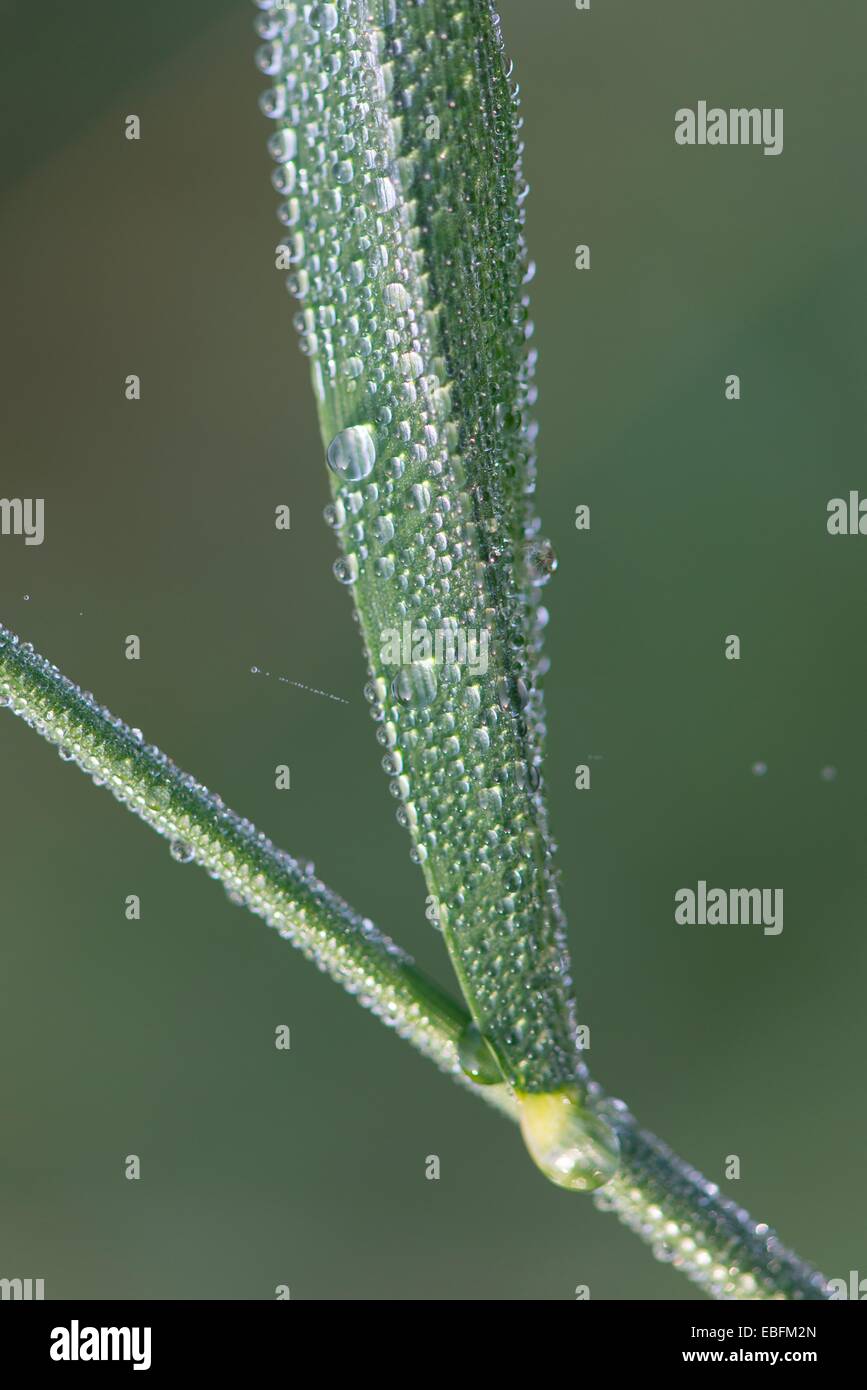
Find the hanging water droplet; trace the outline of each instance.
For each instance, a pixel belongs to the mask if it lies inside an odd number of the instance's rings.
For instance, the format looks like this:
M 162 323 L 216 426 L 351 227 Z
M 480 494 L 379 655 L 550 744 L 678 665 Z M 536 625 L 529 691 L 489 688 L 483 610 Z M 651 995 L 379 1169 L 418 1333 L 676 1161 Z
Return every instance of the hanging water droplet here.
M 558 1186 L 577 1191 L 591 1191 L 607 1183 L 618 1172 L 620 1148 L 616 1133 L 603 1118 L 589 1109 L 576 1090 L 565 1088 L 555 1092 L 532 1094 L 519 1094 L 522 1135 L 532 1158 L 543 1173 Z
M 283 45 L 277 41 L 260 46 L 256 52 L 255 57 L 256 64 L 263 73 L 270 76 L 276 76 L 280 72 L 283 61 Z
M 365 425 L 350 426 L 341 431 L 332 439 L 327 451 L 327 463 L 334 473 L 348 481 L 356 481 L 366 478 L 372 471 L 377 458 L 375 441 L 371 429 Z
M 272 185 L 277 192 L 287 196 L 295 190 L 297 179 L 297 169 L 293 161 L 288 160 L 277 167 L 273 172 L 271 178 Z M 299 257 L 292 262 L 297 263 Z
M 457 1043 L 459 1063 L 462 1071 L 478 1085 L 503 1084 L 503 1077 L 489 1043 L 474 1023 L 470 1023 L 464 1029 Z
M 537 539 L 528 544 L 525 548 L 525 564 L 530 583 L 535 587 L 540 587 L 548 583 L 559 564 L 551 542 L 546 539 Z
M 285 114 L 286 106 L 286 87 L 278 85 L 263 92 L 259 98 L 259 107 L 263 114 L 270 119 L 279 119 Z
M 350 585 L 356 582 L 358 577 L 358 564 L 355 555 L 351 555 L 339 557 L 334 563 L 333 572 L 338 581 L 346 585 Z
M 766 775 L 768 771 L 768 766 L 766 762 L 762 761 L 757 761 L 752 766 L 751 770 L 753 774 L 758 777 L 762 777 Z
M 838 769 L 834 766 L 829 765 L 822 768 L 820 775 L 823 781 L 830 782 L 836 780 L 838 773 Z
M 58 747 L 58 754 L 61 759 L 66 762 L 74 761 L 75 753 L 67 746 L 62 745 Z
M 281 163 L 294 159 L 297 152 L 297 138 L 294 130 L 290 128 L 284 128 L 273 133 L 267 143 L 268 152 L 275 161 Z
M 326 505 L 323 511 L 323 517 L 327 525 L 333 529 L 338 530 L 345 524 L 346 518 L 345 509 L 342 502 L 339 499 L 333 503 Z
M 194 856 L 193 848 L 186 842 L 182 840 L 173 840 L 170 845 L 170 852 L 173 858 L 178 862 L 184 864 L 191 862 Z

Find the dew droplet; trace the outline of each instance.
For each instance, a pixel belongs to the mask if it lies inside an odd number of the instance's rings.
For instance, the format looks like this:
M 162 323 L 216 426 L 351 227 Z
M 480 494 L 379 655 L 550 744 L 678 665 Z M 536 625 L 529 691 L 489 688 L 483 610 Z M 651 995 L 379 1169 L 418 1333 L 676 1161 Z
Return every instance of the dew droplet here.
M 326 506 L 323 511 L 323 516 L 326 523 L 330 527 L 335 530 L 339 529 L 345 524 L 346 518 L 345 510 L 342 501 L 338 500 Z
M 838 769 L 834 766 L 828 765 L 822 768 L 820 775 L 823 781 L 828 782 L 832 782 L 836 780 L 838 773 Z
M 356 582 L 358 577 L 358 564 L 354 553 L 340 558 L 334 562 L 333 573 L 340 583 L 350 585 Z
M 553 1092 L 534 1094 L 519 1094 L 522 1135 L 532 1158 L 543 1173 L 556 1185 L 575 1191 L 592 1191 L 608 1182 L 618 1171 L 620 1148 L 616 1133 L 602 1117 L 589 1109 L 576 1090 L 566 1088 Z
M 537 539 L 528 544 L 525 548 L 525 564 L 530 583 L 535 587 L 540 587 L 548 583 L 558 564 L 557 558 L 551 542 L 546 539 Z
M 457 1044 L 459 1065 L 464 1074 L 479 1085 L 503 1084 L 503 1077 L 494 1054 L 487 1040 L 474 1023 L 470 1023 L 463 1030 Z
M 436 697 L 438 688 L 437 676 L 432 662 L 421 661 L 402 666 L 392 682 L 392 693 L 398 702 L 405 705 L 414 702 L 423 707 L 432 704 Z
M 268 152 L 276 162 L 283 163 L 294 159 L 297 153 L 297 138 L 293 129 L 286 127 L 272 134 L 268 141 Z
M 284 86 L 279 85 L 262 92 L 259 98 L 259 107 L 263 114 L 270 119 L 279 119 L 284 115 L 286 108 L 286 90 Z
M 401 373 L 403 377 L 409 380 L 416 380 L 424 373 L 424 361 L 420 354 L 414 351 L 410 351 L 400 355 L 399 362 Z
M 397 205 L 397 193 L 393 181 L 389 176 L 374 178 L 373 185 L 373 200 L 376 207 L 380 212 L 388 212 Z
M 377 457 L 375 443 L 371 429 L 365 425 L 350 426 L 341 431 L 332 439 L 327 451 L 327 463 L 334 473 L 348 481 L 356 481 L 366 478 L 372 471 Z
M 271 42 L 260 46 L 255 55 L 256 64 L 263 73 L 270 76 L 275 76 L 279 74 L 283 61 L 283 46 L 278 42 Z
M 309 17 L 309 21 L 312 26 L 328 33 L 332 32 L 337 26 L 339 22 L 337 8 L 333 3 L 323 3 L 314 5 Z
M 410 490 L 411 494 L 411 499 L 414 509 L 421 513 L 425 513 L 429 508 L 431 504 L 431 493 L 429 485 L 424 482 L 413 484 Z
M 178 862 L 184 864 L 191 862 L 194 856 L 194 852 L 191 846 L 187 842 L 180 840 L 173 840 L 170 845 L 170 852 L 172 857 Z
M 765 776 L 768 771 L 768 766 L 766 762 L 760 760 L 753 763 L 751 770 L 754 776 L 761 777 Z
M 410 306 L 412 302 L 411 295 L 403 284 L 399 282 L 392 282 L 385 286 L 383 293 L 384 301 L 388 306 L 404 313 Z

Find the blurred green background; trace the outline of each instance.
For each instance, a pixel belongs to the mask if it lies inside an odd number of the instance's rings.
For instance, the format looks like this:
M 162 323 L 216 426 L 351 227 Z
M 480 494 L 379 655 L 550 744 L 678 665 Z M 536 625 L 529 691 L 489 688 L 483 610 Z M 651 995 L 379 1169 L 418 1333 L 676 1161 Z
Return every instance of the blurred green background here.
M 548 784 L 561 855 L 581 1014 L 591 1025 L 593 1070 L 648 1125 L 832 1277 L 864 1265 L 864 1001 L 867 539 L 826 536 L 827 499 L 867 485 L 864 462 L 865 280 L 864 82 L 867 10 L 853 0 L 794 7 L 789 0 L 599 0 L 583 15 L 567 0 L 502 0 L 504 31 L 523 94 L 540 391 L 540 508 L 561 562 L 551 589 Z M 322 875 L 448 983 L 444 946 L 424 918 L 424 889 L 389 800 L 361 690 L 365 670 L 347 595 L 330 576 L 335 541 L 319 517 L 328 493 L 311 394 L 273 252 L 278 236 L 249 5 L 240 0 L 89 0 L 81 6 L 4 0 L 2 31 L 2 495 L 46 498 L 45 545 L 0 538 L 1 619 Z M 610 1218 L 537 1178 L 512 1128 L 438 1075 L 299 957 L 10 717 L 0 719 L 3 927 L 0 937 L 0 1276 L 45 1278 L 48 1297 L 270 1298 L 281 1283 L 298 1299 L 568 1299 L 585 1283 L 594 1297 L 687 1299 L 698 1295 Z M 785 151 L 676 148 L 673 111 L 698 102 L 785 107 Z M 674 926 L 673 892 L 701 878 L 714 885 L 784 887 L 785 932 Z M 251 664 L 347 698 L 348 706 L 249 674 Z M 574 791 L 574 766 L 591 759 L 592 791 Z M 576 504 L 592 505 L 592 532 L 573 529 Z M 725 634 L 741 635 L 742 661 L 723 660 Z M 741 374 L 742 401 L 722 399 L 727 373 Z M 123 378 L 141 374 L 142 401 L 124 401 Z M 276 504 L 292 506 L 291 533 L 273 529 Z M 573 269 L 575 245 L 591 244 L 592 270 Z M 142 922 L 124 920 L 127 894 L 142 896 Z M 276 764 L 291 765 L 292 791 L 274 790 Z M 123 139 L 126 114 L 141 116 L 141 142 Z M 723 1181 L 727 1154 L 741 1156 L 742 1180 Z M 142 661 L 123 659 L 128 633 L 142 637 Z M 291 1026 L 291 1052 L 273 1048 L 277 1024 Z M 142 1180 L 124 1180 L 128 1153 L 141 1155 Z M 441 1181 L 425 1180 L 426 1155 L 441 1157 Z

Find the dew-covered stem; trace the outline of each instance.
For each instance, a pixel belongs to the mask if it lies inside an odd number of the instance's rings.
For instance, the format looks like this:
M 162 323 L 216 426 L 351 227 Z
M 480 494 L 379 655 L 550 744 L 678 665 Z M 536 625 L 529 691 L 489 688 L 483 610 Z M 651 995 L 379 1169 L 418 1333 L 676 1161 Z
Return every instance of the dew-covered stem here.
M 309 871 L 146 741 L 140 731 L 127 726 L 6 629 L 0 626 L 0 705 L 12 711 L 136 815 L 167 839 L 176 860 L 197 863 L 224 886 L 231 899 L 260 916 L 382 1021 L 453 1078 L 515 1120 L 521 1120 L 522 1108 L 505 1085 L 476 1083 L 492 1079 L 468 1013 L 416 968 L 410 957 L 338 897 Z M 781 1246 L 774 1232 L 757 1223 L 651 1135 L 639 1130 L 623 1103 L 609 1098 L 588 1078 L 586 1090 L 594 1112 L 618 1133 L 621 1166 L 592 1198 L 600 1209 L 613 1211 L 663 1259 L 672 1263 L 712 1297 L 739 1299 L 817 1299 L 831 1297 L 825 1279 Z
M 156 746 L 146 744 L 141 731 L 127 726 L 6 629 L 0 625 L 0 704 L 9 708 L 57 748 L 61 759 L 73 762 L 167 840 L 172 856 L 181 863 L 196 862 L 222 884 L 231 900 L 257 914 L 386 1023 L 447 1072 L 461 1076 L 456 1046 L 466 1021 L 464 1011 L 416 969 L 410 957 L 322 883 L 309 868 L 275 846 L 249 822 L 227 808 L 220 797 L 177 768 Z

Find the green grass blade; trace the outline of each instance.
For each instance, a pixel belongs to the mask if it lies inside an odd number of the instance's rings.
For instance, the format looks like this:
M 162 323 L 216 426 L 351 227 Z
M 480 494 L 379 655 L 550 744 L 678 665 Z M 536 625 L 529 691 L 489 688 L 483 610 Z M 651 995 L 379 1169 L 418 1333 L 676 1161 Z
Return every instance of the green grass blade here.
M 522 1092 L 550 1093 L 582 1081 L 570 974 L 540 784 L 539 587 L 554 565 L 532 515 L 531 397 L 517 118 L 494 13 L 486 0 L 395 5 L 391 0 L 343 0 L 338 4 L 264 7 L 259 65 L 273 79 L 261 105 L 276 123 L 269 147 L 276 160 L 287 256 L 296 262 L 288 281 L 301 306 L 296 320 L 309 361 L 334 492 L 329 514 L 342 546 L 334 571 L 354 597 L 369 664 L 368 692 L 399 812 L 425 876 L 465 998 L 510 1083 Z

